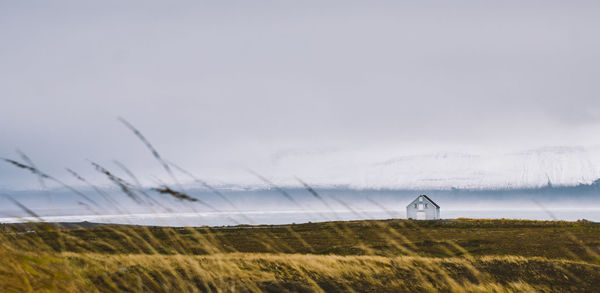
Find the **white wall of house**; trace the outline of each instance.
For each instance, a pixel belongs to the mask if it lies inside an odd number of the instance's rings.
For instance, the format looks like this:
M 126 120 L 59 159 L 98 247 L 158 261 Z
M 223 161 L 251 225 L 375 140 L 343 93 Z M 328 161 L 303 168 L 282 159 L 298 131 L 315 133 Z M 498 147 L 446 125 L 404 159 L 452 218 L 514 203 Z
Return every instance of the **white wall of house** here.
M 431 201 L 427 197 L 420 195 L 407 206 L 407 218 L 411 219 L 420 220 L 425 220 L 440 219 L 440 209 Z

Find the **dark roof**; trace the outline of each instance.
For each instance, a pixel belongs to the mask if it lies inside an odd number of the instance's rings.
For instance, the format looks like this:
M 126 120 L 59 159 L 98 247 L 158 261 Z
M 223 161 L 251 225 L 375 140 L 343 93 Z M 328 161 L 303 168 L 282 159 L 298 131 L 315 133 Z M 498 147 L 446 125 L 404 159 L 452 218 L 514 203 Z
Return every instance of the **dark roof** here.
M 425 194 L 421 194 L 423 195 L 419 195 L 425 197 L 426 199 L 438 208 L 439 208 L 441 207 L 437 204 L 426 195 Z

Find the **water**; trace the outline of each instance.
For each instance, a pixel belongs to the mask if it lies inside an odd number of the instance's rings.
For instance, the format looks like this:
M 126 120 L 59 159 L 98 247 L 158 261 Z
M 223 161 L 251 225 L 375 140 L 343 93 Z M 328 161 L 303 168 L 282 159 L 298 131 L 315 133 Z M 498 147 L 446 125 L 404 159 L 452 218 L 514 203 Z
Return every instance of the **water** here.
M 582 219 L 600 222 L 600 186 L 576 186 L 572 187 L 547 187 L 535 189 L 491 190 L 419 190 L 359 190 L 339 188 L 331 189 L 318 189 L 319 199 L 302 188 L 286 189 L 289 197 L 274 189 L 250 190 L 221 189 L 222 196 L 216 196 L 213 192 L 201 189 L 187 189 L 187 194 L 200 200 L 195 202 L 183 201 L 147 191 L 153 202 L 139 203 L 116 190 L 107 190 L 113 203 L 84 190 L 98 205 L 87 203 L 80 197 L 67 190 L 11 192 L 11 197 L 47 222 L 84 222 L 169 226 L 215 226 L 249 224 L 283 224 L 345 220 L 406 218 L 406 206 L 419 194 L 427 194 L 441 206 L 441 217 L 445 219 L 468 218 L 551 220 L 575 221 Z M 0 223 L 9 223 L 39 220 L 6 197 L 0 197 Z
M 271 225 L 342 220 L 388 219 L 395 218 L 406 219 L 405 211 L 358 210 L 352 211 L 343 210 L 331 211 L 318 210 L 320 211 L 288 210 L 286 211 L 254 211 L 232 212 L 201 212 L 171 213 L 145 213 L 123 214 L 51 216 L 41 217 L 46 222 L 80 222 L 85 221 L 99 223 L 106 223 L 163 226 L 220 226 L 246 224 L 256 225 L 261 224 Z M 568 209 L 557 208 L 548 210 L 536 209 L 507 209 L 469 210 L 453 209 L 441 210 L 441 216 L 445 219 L 465 218 L 510 219 L 551 220 L 557 219 L 571 221 L 586 219 L 591 221 L 600 222 L 600 208 Z M 38 219 L 31 217 L 0 217 L 0 222 L 7 223 L 34 221 Z

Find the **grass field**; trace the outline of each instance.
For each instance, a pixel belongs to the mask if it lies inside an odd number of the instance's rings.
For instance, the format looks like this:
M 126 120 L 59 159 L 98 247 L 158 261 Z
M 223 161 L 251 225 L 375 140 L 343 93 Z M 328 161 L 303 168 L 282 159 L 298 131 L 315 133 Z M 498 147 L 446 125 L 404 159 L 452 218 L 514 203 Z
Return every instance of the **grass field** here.
M 2 225 L 0 244 L 0 291 L 109 292 L 119 291 L 142 292 L 187 292 L 202 291 L 223 292 L 280 291 L 311 292 L 351 291 L 360 292 L 539 292 L 595 292 L 600 284 L 600 224 L 585 222 L 490 220 L 459 219 L 435 221 L 390 220 L 313 223 L 293 225 L 180 228 L 81 224 L 18 224 Z

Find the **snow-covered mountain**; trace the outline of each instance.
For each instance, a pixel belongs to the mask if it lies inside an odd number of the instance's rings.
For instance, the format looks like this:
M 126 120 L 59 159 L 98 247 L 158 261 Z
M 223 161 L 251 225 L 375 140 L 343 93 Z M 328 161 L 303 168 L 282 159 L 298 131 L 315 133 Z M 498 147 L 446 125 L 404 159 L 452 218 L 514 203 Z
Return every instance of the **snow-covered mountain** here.
M 228 165 L 207 166 L 184 161 L 186 169 L 196 176 L 216 187 L 230 189 L 261 189 L 270 187 L 268 183 L 247 171 L 250 169 L 277 185 L 284 187 L 302 187 L 297 177 L 315 187 L 357 189 L 401 189 L 408 190 L 431 189 L 475 189 L 532 188 L 550 185 L 557 186 L 571 186 L 581 184 L 589 184 L 600 178 L 600 145 L 587 147 L 546 147 L 526 150 L 510 151 L 413 151 L 397 149 L 306 149 L 285 150 L 261 157 L 243 165 L 234 166 Z M 167 176 L 159 164 L 154 164 L 156 169 L 140 170 L 132 169 L 144 186 L 155 187 L 157 180 L 173 184 L 171 177 Z M 112 186 L 104 176 L 92 170 L 86 177 L 99 186 Z M 78 186 L 82 184 L 65 171 L 50 174 L 69 184 Z M 194 181 L 187 175 L 176 170 L 175 174 L 179 182 L 187 186 L 195 187 Z M 131 178 L 126 174 L 115 168 L 115 173 L 125 178 Z M 61 187 L 48 180 L 48 188 Z M 30 181 L 35 185 L 36 181 L 33 175 Z
M 476 153 L 458 152 L 441 152 L 407 155 L 395 155 L 391 153 L 380 153 L 351 151 L 295 152 L 285 156 L 277 156 L 271 168 L 265 168 L 266 175 L 283 185 L 296 185 L 292 177 L 296 175 L 317 185 L 330 186 L 338 185 L 356 188 L 425 189 L 436 188 L 473 188 L 477 189 L 538 187 L 548 185 L 566 185 L 589 184 L 600 177 L 600 147 L 544 147 L 536 149 L 512 152 L 480 152 Z

